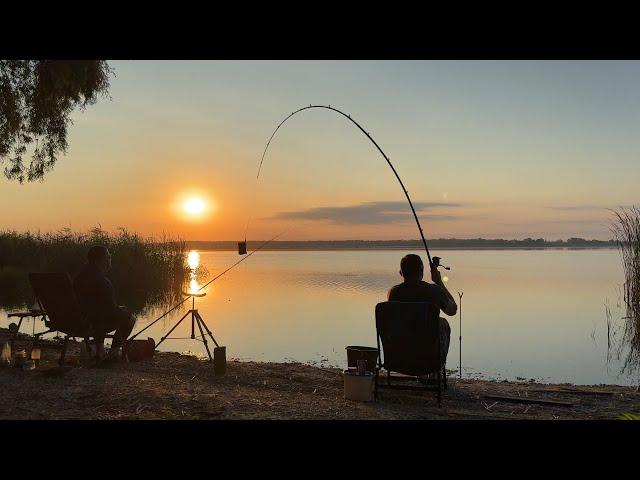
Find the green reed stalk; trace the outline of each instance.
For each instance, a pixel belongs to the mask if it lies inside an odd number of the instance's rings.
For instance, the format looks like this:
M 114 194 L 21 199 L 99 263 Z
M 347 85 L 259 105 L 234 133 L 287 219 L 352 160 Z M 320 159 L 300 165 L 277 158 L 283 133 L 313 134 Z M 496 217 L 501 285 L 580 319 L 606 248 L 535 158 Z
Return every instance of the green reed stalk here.
M 615 212 L 615 223 L 612 228 L 621 256 L 624 270 L 625 280 L 623 291 L 623 296 L 626 312 L 624 330 L 621 344 L 629 348 L 623 366 L 622 371 L 631 371 L 640 369 L 640 210 L 636 206 Z

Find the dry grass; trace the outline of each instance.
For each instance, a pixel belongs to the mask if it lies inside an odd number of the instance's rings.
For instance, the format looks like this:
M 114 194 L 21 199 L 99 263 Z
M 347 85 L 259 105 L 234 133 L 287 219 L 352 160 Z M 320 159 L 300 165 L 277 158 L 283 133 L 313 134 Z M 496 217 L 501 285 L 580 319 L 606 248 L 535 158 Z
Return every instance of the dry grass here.
M 623 412 L 640 413 L 640 396 L 631 387 L 613 386 L 592 386 L 546 385 L 529 382 L 507 382 L 449 379 L 449 388 L 444 394 L 442 408 L 438 408 L 434 392 L 382 391 L 379 400 L 373 403 L 361 403 L 344 400 L 341 370 L 333 368 L 321 368 L 299 363 L 277 363 L 229 361 L 226 376 L 215 375 L 210 363 L 192 356 L 175 353 L 158 353 L 151 359 L 137 363 L 121 364 L 108 369 L 75 367 L 60 371 L 53 367 L 58 352 L 44 348 L 43 353 L 44 362 L 39 370 L 24 371 L 9 367 L 0 369 L 0 389 L 3 393 L 3 400 L 0 404 L 0 419 L 170 419 L 174 420 L 217 419 L 490 419 L 617 419 Z M 571 402 L 571 407 L 537 404 L 526 399 Z M 487 398 L 496 395 L 522 398 L 524 402 L 518 403 Z M 78 345 L 73 343 L 70 354 L 77 353 Z M 21 343 L 28 348 L 28 339 L 24 336 Z

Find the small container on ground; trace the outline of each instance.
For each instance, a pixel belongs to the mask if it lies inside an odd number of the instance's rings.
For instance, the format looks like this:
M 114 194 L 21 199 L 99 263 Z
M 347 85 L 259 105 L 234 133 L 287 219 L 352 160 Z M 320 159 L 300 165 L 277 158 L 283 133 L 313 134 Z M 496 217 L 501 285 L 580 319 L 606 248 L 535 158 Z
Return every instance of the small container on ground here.
M 377 362 L 378 353 L 377 348 L 364 346 L 346 346 L 348 367 L 358 367 L 358 360 L 366 360 L 366 370 L 371 372 L 375 371 Z
M 0 365 L 3 366 L 10 366 L 12 362 L 12 360 L 11 347 L 9 342 L 7 342 L 2 346 L 2 351 L 0 355 Z
M 26 351 L 23 349 L 16 351 L 14 357 L 14 367 L 18 368 L 22 368 L 24 366 L 26 359 Z
M 343 371 L 344 381 L 344 395 L 345 399 L 363 402 L 369 402 L 374 400 L 374 376 L 372 372 L 368 372 L 364 375 L 356 375 L 350 374 L 348 370 Z
M 214 356 L 213 360 L 214 366 L 214 373 L 217 375 L 224 375 L 226 372 L 226 346 L 214 347 Z

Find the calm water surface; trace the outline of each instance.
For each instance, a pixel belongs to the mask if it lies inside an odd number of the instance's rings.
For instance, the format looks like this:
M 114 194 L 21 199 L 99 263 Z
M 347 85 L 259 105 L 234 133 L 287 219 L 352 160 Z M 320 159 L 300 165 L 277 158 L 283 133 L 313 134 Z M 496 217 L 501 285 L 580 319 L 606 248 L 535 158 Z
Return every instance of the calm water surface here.
M 454 297 L 463 290 L 462 329 L 463 375 L 469 377 L 596 384 L 600 383 L 637 384 L 637 376 L 620 375 L 621 364 L 613 350 L 608 361 L 608 337 L 605 304 L 609 305 L 612 316 L 609 337 L 614 344 L 621 334 L 623 312 L 619 307 L 623 271 L 617 250 L 554 250 L 440 251 L 444 264 L 452 266 L 447 284 Z M 259 252 L 205 289 L 207 296 L 196 301 L 196 306 L 220 344 L 227 346 L 227 357 L 245 360 L 298 361 L 337 366 L 346 366 L 345 345 L 376 345 L 374 311 L 377 302 L 385 300 L 388 288 L 399 281 L 399 260 L 405 251 L 370 250 L 366 251 Z M 189 263 L 194 268 L 198 263 L 207 269 L 211 278 L 239 259 L 235 252 L 202 251 L 190 254 Z M 459 360 L 459 316 L 449 318 L 453 337 L 446 367 L 457 371 Z M 160 339 L 187 310 L 183 309 L 155 325 L 142 335 Z M 203 344 L 189 340 L 168 340 L 160 346 L 161 350 L 204 352 Z M 152 309 L 138 320 L 136 332 L 163 312 Z M 186 320 L 171 336 L 188 337 L 192 327 Z M 196 289 L 207 280 L 192 281 L 191 288 Z M 3 324 L 7 323 L 5 314 L 0 314 Z

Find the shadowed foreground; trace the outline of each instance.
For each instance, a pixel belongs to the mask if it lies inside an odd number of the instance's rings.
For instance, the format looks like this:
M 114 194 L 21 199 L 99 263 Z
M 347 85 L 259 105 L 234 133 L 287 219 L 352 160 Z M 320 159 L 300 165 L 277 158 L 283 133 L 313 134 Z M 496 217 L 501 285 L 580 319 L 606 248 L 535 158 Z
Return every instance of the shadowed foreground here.
M 68 368 L 64 371 L 54 367 L 57 351 L 46 347 L 43 351 L 42 368 L 26 372 L 15 368 L 0 368 L 0 388 L 5 399 L 0 404 L 0 419 L 322 419 L 616 419 L 623 412 L 640 412 L 640 395 L 632 387 L 610 386 L 594 387 L 450 379 L 441 409 L 437 407 L 435 393 L 383 391 L 377 403 L 358 403 L 344 400 L 341 370 L 320 368 L 298 363 L 229 362 L 225 376 L 215 376 L 211 364 L 195 357 L 173 353 L 157 353 L 152 359 L 137 363 L 120 364 L 109 368 Z M 486 394 L 570 402 L 573 406 L 507 402 L 486 397 Z M 70 353 L 79 347 L 73 344 Z

